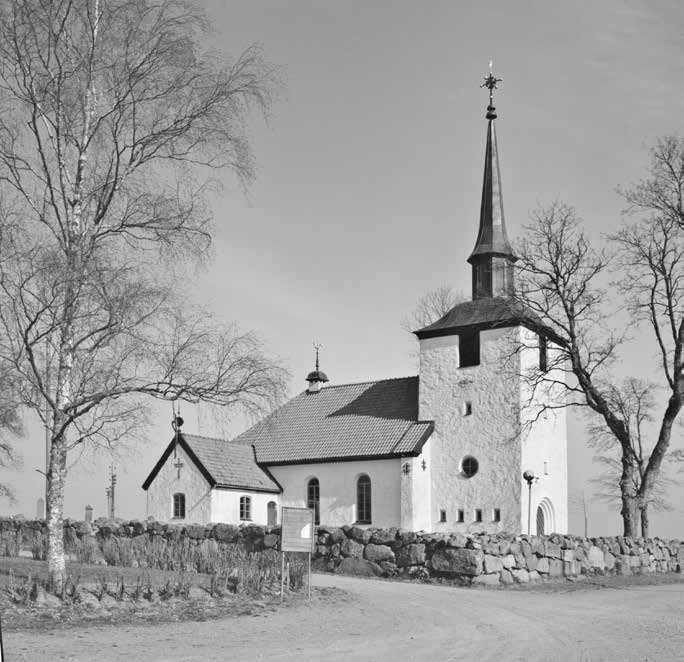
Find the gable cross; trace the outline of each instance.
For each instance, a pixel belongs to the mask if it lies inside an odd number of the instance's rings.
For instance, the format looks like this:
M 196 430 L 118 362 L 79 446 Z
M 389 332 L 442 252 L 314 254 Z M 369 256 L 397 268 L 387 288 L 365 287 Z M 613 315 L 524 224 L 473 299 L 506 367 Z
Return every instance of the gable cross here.
M 184 465 L 184 464 L 179 457 L 177 461 L 173 466 L 177 468 L 177 478 L 180 479 L 180 473 L 181 469 Z

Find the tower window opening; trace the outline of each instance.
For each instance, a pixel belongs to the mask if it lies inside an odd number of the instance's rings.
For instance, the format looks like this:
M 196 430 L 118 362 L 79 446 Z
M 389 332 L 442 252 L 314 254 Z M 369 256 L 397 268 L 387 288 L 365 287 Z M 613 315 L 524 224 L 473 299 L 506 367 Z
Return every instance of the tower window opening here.
M 548 342 L 546 337 L 539 335 L 539 367 L 540 371 L 544 372 L 548 372 Z
M 474 520 L 477 524 L 482 522 L 482 509 L 475 509 L 475 513 Z
M 439 521 L 443 523 L 447 521 L 447 517 L 446 510 L 444 509 L 440 509 L 440 516 Z
M 468 416 L 472 415 L 472 402 L 468 401 L 467 400 L 464 404 L 463 409 L 463 414 L 464 416 Z
M 493 522 L 500 522 L 501 520 L 501 512 L 499 508 L 494 508 L 493 511 Z
M 476 332 L 461 334 L 459 336 L 459 367 L 466 367 L 475 366 L 480 364 L 480 333 Z
M 460 523 L 464 523 L 465 519 L 465 514 L 463 509 L 458 509 L 457 516 L 457 522 Z

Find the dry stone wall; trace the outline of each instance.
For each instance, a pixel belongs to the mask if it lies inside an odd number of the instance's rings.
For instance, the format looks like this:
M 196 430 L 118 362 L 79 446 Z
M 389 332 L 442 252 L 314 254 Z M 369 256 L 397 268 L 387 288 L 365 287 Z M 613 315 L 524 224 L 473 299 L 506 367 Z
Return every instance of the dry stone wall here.
M 680 572 L 684 559 L 684 544 L 676 540 L 605 537 L 586 538 L 568 535 L 534 536 L 505 534 L 419 533 L 397 529 L 371 529 L 352 526 L 336 527 L 319 526 L 312 565 L 316 570 L 367 576 L 399 576 L 416 578 L 443 577 L 475 584 L 506 584 L 573 577 L 583 574 L 614 574 L 625 575 L 660 572 Z M 72 560 L 117 565 L 153 566 L 154 559 L 167 557 L 166 551 L 179 543 L 187 550 L 210 547 L 218 551 L 223 545 L 238 546 L 248 553 L 278 548 L 280 535 L 279 527 L 239 526 L 226 524 L 192 525 L 169 524 L 152 521 L 129 521 L 100 519 L 92 523 L 65 520 L 65 546 Z M 46 532 L 44 521 L 9 518 L 0 520 L 0 554 L 8 556 L 31 556 L 44 559 Z M 141 552 L 123 554 L 126 549 Z
M 509 584 L 577 576 L 583 574 L 616 574 L 625 575 L 658 572 L 680 572 L 684 554 L 684 545 L 675 540 L 671 541 L 618 537 L 586 538 L 566 535 L 536 536 L 502 534 L 429 534 L 390 529 L 363 529 L 359 527 L 343 527 L 339 529 L 320 527 L 314 563 L 315 568 L 329 571 L 377 576 L 442 577 L 456 579 L 475 584 Z

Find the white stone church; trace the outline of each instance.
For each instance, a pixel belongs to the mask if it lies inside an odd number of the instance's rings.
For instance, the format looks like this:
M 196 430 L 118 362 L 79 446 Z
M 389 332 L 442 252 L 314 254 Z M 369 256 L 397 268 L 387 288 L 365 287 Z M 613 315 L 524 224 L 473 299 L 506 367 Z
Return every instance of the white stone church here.
M 399 527 L 415 531 L 506 532 L 567 533 L 567 435 L 564 409 L 543 410 L 553 395 L 536 393 L 531 400 L 526 374 L 551 367 L 555 346 L 535 316 L 512 299 L 515 257 L 506 233 L 492 96 L 497 81 L 491 74 L 484 81 L 490 91 L 482 199 L 478 235 L 469 261 L 472 269 L 472 300 L 458 305 L 436 322 L 415 332 L 421 348 L 418 376 L 342 385 L 330 384 L 319 366 L 306 377 L 310 387 L 231 442 L 182 433 L 174 437 L 142 486 L 147 494 L 147 515 L 162 521 L 277 524 L 281 506 L 313 507 L 317 523 L 335 526 L 350 524 L 378 527 Z M 549 376 L 563 383 L 564 372 Z M 530 427 L 524 422 L 533 416 L 538 420 Z M 522 475 L 526 472 L 535 476 L 528 483 Z

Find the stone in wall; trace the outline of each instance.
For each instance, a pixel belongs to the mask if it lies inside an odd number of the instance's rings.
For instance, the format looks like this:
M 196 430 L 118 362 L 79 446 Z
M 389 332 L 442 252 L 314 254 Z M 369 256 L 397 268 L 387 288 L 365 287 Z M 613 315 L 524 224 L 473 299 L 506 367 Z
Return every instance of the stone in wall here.
M 396 559 L 396 564 L 400 567 L 419 565 L 424 565 L 426 558 L 425 544 L 417 543 L 414 543 L 398 548 L 395 553 Z
M 483 569 L 484 554 L 479 550 L 463 549 L 446 548 L 435 551 L 430 560 L 430 567 L 435 571 L 439 573 L 451 576 L 475 576 L 481 574 Z
M 383 574 L 383 570 L 379 565 L 365 559 L 350 557 L 348 558 L 344 558 L 336 570 L 338 573 L 359 576 L 380 576 Z
M 350 538 L 348 538 L 342 543 L 341 548 L 341 552 L 344 557 L 361 558 L 363 557 L 364 545 Z
M 370 539 L 370 543 L 377 545 L 391 545 L 396 540 L 398 528 L 389 528 L 387 529 L 378 529 L 373 532 Z
M 375 562 L 375 563 L 388 562 L 395 563 L 395 554 L 389 546 L 371 543 L 371 544 L 366 545 L 363 556 L 368 560 Z

